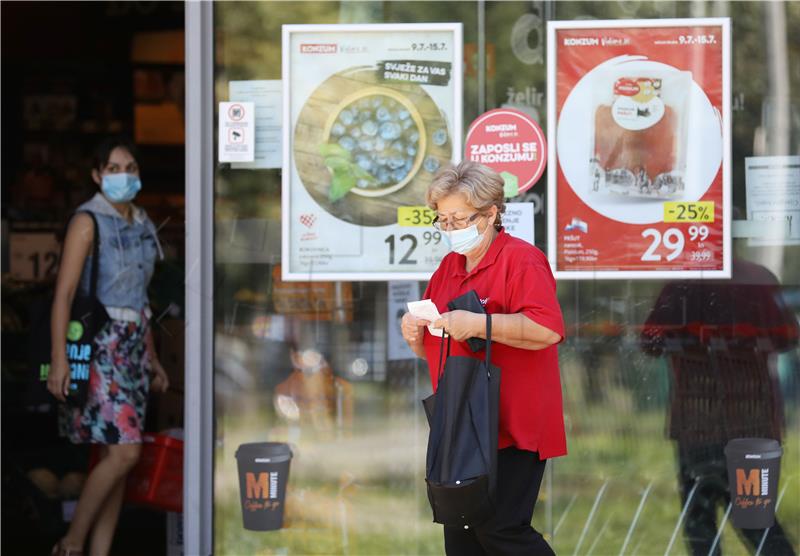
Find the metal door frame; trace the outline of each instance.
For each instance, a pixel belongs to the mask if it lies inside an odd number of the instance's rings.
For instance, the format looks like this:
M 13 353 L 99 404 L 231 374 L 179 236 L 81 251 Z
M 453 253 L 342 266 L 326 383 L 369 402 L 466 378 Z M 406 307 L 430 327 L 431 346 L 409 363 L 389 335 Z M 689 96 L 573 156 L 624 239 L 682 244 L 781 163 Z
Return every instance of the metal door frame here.
M 214 294 L 213 239 L 214 172 L 213 2 L 191 1 L 185 3 L 185 115 L 186 266 L 185 285 L 186 328 L 185 333 L 185 399 L 184 418 L 185 426 L 183 516 L 184 555 L 211 555 L 213 551 L 213 313 Z

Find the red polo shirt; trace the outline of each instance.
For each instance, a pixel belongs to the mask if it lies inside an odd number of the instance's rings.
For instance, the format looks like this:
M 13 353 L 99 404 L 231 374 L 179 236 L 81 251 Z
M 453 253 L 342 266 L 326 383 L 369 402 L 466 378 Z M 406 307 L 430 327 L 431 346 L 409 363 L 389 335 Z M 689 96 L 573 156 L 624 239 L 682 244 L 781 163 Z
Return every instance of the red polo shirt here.
M 447 303 L 460 295 L 474 289 L 489 314 L 521 314 L 564 337 L 563 317 L 557 301 L 555 281 L 546 257 L 539 249 L 501 230 L 479 265 L 468 274 L 465 269 L 465 256 L 455 253 L 447 254 L 432 277 L 424 297 L 433 301 L 441 313 L 448 312 Z M 492 363 L 501 369 L 499 432 L 499 448 L 514 446 L 520 449 L 538 452 L 542 460 L 567 454 L 562 407 L 562 395 L 558 363 L 558 354 L 556 345 L 540 350 L 525 350 L 494 342 L 492 350 Z M 424 330 L 424 345 L 433 387 L 437 385 L 437 370 L 441 340 Z M 464 342 L 452 341 L 450 355 L 469 356 L 483 359 L 484 352 L 473 353 Z

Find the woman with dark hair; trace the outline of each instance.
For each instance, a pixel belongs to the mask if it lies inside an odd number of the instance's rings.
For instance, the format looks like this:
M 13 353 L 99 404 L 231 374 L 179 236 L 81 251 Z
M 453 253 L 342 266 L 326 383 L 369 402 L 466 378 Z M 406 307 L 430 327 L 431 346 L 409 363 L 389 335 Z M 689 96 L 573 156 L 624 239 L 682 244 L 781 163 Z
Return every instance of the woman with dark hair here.
M 149 323 L 150 317 L 147 289 L 157 256 L 163 256 L 154 225 L 143 210 L 132 203 L 141 186 L 135 148 L 128 140 L 117 138 L 105 141 L 96 150 L 91 176 L 100 191 L 78 208 L 68 227 L 57 279 L 51 319 L 52 350 L 48 389 L 60 401 L 64 402 L 69 391 L 70 375 L 66 352 L 66 340 L 70 310 L 77 290 L 88 291 L 94 241 L 98 243 L 98 274 L 96 295 L 107 311 L 110 319 L 94 339 L 95 349 L 91 367 L 87 402 L 81 407 L 59 405 L 59 432 L 73 443 L 100 444 L 101 459 L 88 476 L 68 532 L 53 549 L 52 554 L 60 556 L 80 556 L 89 536 L 91 555 L 104 555 L 109 553 L 123 499 L 126 476 L 139 459 L 148 390 L 165 391 L 168 386 L 167 376 L 156 355 Z

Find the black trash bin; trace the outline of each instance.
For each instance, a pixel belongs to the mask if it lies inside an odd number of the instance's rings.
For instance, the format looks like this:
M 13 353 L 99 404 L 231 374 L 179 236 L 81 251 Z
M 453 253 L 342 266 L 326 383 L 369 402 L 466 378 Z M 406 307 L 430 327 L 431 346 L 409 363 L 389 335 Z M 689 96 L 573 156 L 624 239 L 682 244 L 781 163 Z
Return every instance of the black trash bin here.
M 283 443 L 264 442 L 241 444 L 236 452 L 238 466 L 243 525 L 245 529 L 257 531 L 268 531 L 282 528 L 287 484 L 292 453 L 288 445 Z
M 731 513 L 731 520 L 736 527 L 746 529 L 764 529 L 774 524 L 782 449 L 778 441 L 764 438 L 742 438 L 729 441 L 725 448 L 732 506 Z

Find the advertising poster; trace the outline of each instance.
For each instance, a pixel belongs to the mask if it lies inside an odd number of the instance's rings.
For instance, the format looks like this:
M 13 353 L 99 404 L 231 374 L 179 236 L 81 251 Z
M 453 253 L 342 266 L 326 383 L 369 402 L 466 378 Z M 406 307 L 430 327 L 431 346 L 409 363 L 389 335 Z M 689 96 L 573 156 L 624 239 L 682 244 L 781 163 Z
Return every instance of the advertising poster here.
M 730 22 L 727 18 L 698 19 L 548 22 L 548 105 L 550 168 L 548 175 L 548 255 L 557 278 L 730 278 Z
M 439 167 L 460 159 L 462 150 L 462 24 L 378 24 L 374 25 L 283 25 L 283 122 L 282 255 L 284 280 L 427 280 L 447 252 L 440 233 L 432 228 L 433 213 L 424 207 L 427 188 Z

